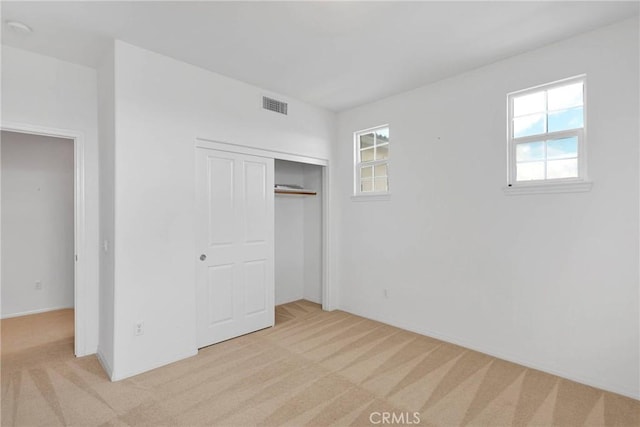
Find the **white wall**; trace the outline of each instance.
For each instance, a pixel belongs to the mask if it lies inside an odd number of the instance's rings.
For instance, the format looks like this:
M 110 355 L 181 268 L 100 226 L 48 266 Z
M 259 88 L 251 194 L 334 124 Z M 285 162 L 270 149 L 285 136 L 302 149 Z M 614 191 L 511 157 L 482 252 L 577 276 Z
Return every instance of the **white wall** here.
M 83 291 L 86 298 L 88 320 L 85 326 L 85 347 L 79 355 L 96 353 L 98 341 L 98 302 L 99 256 L 98 247 L 99 229 L 97 107 L 96 82 L 96 70 L 2 45 L 2 123 L 8 122 L 71 130 L 83 133 L 85 145 L 85 183 L 86 197 L 85 204 L 86 232 L 85 287 Z
M 30 135 L 3 131 L 1 143 L 2 183 L 1 199 L 2 213 L 2 252 L 3 256 L 1 312 L 3 318 L 46 311 L 74 307 L 74 148 L 72 140 Z M 42 284 L 39 290 L 35 285 L 36 280 Z
M 626 395 L 640 397 L 638 225 L 639 220 L 638 103 L 638 23 L 636 19 L 569 39 L 459 76 L 340 114 L 334 159 L 333 200 L 335 226 L 332 238 L 339 252 L 333 257 L 340 286 L 341 307 L 348 311 L 413 330 Z M 589 174 L 595 185 L 589 193 L 507 196 L 501 191 L 506 183 L 506 93 L 576 75 L 587 73 Z M 390 172 L 391 200 L 386 202 L 355 202 L 350 199 L 353 186 L 353 132 L 389 122 L 392 142 Z M 388 300 L 383 297 L 383 289 L 389 289 Z
M 316 191 L 316 196 L 303 196 L 304 221 L 303 225 L 304 247 L 303 253 L 304 255 L 304 281 L 303 298 L 310 301 L 321 304 L 322 302 L 322 279 L 323 269 L 322 261 L 323 245 L 322 239 L 323 209 L 322 202 L 323 198 L 322 171 L 322 166 L 306 164 L 303 167 L 303 187 Z
M 196 354 L 195 275 L 196 250 L 194 235 L 194 144 L 197 137 L 328 159 L 335 123 L 335 114 L 289 99 L 289 116 L 262 110 L 260 89 L 118 41 L 115 50 L 115 112 L 116 134 L 115 165 L 115 329 L 113 379 L 119 379 Z M 134 323 L 145 321 L 145 335 L 134 336 Z
M 275 219 L 275 299 L 276 305 L 303 299 L 304 295 L 305 267 L 304 269 L 305 241 L 304 237 L 305 227 L 304 215 L 305 211 L 305 196 L 276 194 L 274 203 Z M 275 160 L 275 184 L 292 184 L 304 186 L 304 179 L 303 164 L 289 161 Z
M 107 372 L 111 377 L 114 354 L 113 348 L 114 334 L 114 284 L 115 262 L 114 258 L 115 238 L 115 163 L 115 68 L 114 47 L 113 44 L 105 54 L 98 69 L 98 114 L 99 136 L 100 206 L 100 241 L 101 247 L 99 309 L 100 324 L 98 354 L 100 360 Z

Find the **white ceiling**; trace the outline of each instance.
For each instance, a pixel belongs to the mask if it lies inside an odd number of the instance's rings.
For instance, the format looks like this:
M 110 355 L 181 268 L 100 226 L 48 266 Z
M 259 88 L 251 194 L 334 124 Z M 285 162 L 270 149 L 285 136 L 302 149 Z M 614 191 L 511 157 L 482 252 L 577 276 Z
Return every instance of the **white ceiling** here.
M 82 64 L 95 67 L 110 39 L 118 39 L 254 85 L 336 111 L 352 107 L 420 86 L 638 14 L 639 3 L 610 1 L 564 2 L 297 2 L 24 2 L 2 1 L 2 19 L 23 21 L 35 30 L 30 36 L 20 36 L 2 27 L 2 43 Z

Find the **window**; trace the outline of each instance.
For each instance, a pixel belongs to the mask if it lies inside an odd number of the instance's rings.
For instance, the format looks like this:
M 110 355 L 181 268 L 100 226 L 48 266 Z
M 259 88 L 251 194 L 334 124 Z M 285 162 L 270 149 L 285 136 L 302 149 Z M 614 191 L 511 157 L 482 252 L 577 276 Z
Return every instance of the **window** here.
M 509 186 L 517 186 L 554 183 L 558 184 L 565 183 L 570 184 L 586 180 L 585 131 L 585 76 L 580 76 L 525 90 L 508 94 L 509 128 L 508 146 L 509 158 Z
M 385 125 L 355 133 L 355 156 L 356 160 L 355 171 L 355 195 L 367 195 L 388 194 L 389 190 L 388 168 L 389 150 L 389 127 Z

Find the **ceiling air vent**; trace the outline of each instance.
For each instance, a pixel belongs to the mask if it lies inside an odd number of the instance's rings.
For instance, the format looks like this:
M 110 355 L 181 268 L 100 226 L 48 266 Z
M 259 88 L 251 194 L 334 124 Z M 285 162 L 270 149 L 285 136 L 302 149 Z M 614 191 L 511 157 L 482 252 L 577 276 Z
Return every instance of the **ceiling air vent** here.
M 273 111 L 282 114 L 287 115 L 288 109 L 288 104 L 284 102 L 264 96 L 263 97 L 263 109 Z

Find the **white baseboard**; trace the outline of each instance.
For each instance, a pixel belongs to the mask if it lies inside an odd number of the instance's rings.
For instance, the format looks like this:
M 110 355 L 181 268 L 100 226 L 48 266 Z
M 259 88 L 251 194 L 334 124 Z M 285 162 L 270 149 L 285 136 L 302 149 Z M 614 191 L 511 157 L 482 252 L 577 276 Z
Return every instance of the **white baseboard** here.
M 303 296 L 303 298 L 304 300 L 312 302 L 318 304 L 322 305 L 322 298 L 313 298 L 305 296 Z
M 0 319 L 6 319 L 15 317 L 19 317 L 29 315 L 42 313 L 52 311 L 64 309 L 73 309 L 75 306 L 63 306 L 59 307 L 53 307 L 34 310 L 25 311 L 16 313 L 5 314 L 3 313 L 0 317 Z
M 505 353 L 474 344 L 469 343 L 463 340 L 443 334 L 425 329 L 416 327 L 387 319 L 377 318 L 361 312 L 342 307 L 341 306 L 340 310 L 362 317 L 380 322 L 422 335 L 430 337 L 453 344 L 491 356 L 510 362 L 541 371 L 566 379 L 603 390 L 622 395 L 636 400 L 640 400 L 640 390 L 627 389 L 618 385 L 613 385 L 601 380 L 584 376 L 569 374 L 533 361 L 514 355 Z
M 160 368 L 190 357 L 196 356 L 198 353 L 198 349 L 195 349 L 180 353 L 164 360 L 151 365 L 123 372 L 121 370 L 116 372 L 112 372 L 110 376 L 112 382 L 118 381 L 153 370 L 154 369 Z
M 302 296 L 298 296 L 300 297 L 293 297 L 282 300 L 284 301 L 279 301 L 275 303 L 275 306 L 277 306 L 290 303 L 293 302 L 299 301 L 305 298 Z
M 112 374 L 112 369 L 110 365 L 107 361 L 105 357 L 104 357 L 100 348 L 98 348 L 96 354 L 97 357 L 99 362 L 102 366 L 110 380 L 113 381 Z

